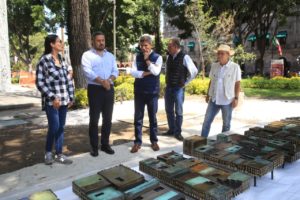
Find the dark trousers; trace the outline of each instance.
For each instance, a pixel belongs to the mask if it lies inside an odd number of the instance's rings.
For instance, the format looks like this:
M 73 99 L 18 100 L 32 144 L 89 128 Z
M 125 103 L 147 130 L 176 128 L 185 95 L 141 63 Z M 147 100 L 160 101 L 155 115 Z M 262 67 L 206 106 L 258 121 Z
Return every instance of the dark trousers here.
M 134 115 L 135 135 L 135 139 L 134 143 L 137 144 L 141 145 L 142 143 L 142 130 L 144 114 L 145 105 L 147 105 L 149 121 L 150 123 L 150 140 L 152 144 L 157 142 L 158 141 L 157 136 L 157 122 L 156 115 L 158 108 L 158 94 L 145 94 L 135 93 L 134 98 L 135 113 Z
M 111 125 L 114 101 L 114 90 L 113 85 L 109 91 L 102 87 L 103 86 L 89 84 L 88 88 L 89 112 L 90 118 L 89 126 L 89 130 L 90 144 L 93 150 L 97 150 L 98 148 L 98 125 L 100 114 L 101 113 L 102 113 L 102 117 L 101 138 L 101 145 L 106 146 L 104 145 L 109 145 L 109 138 L 111 130 Z
M 45 149 L 47 153 L 52 151 L 53 144 L 55 144 L 55 148 L 56 154 L 61 154 L 62 152 L 63 145 L 64 139 L 64 128 L 66 119 L 67 111 L 67 106 L 62 106 L 61 105 L 59 109 L 56 109 L 52 106 L 45 105 L 45 109 L 48 121 L 48 131 L 46 141 L 46 145 Z

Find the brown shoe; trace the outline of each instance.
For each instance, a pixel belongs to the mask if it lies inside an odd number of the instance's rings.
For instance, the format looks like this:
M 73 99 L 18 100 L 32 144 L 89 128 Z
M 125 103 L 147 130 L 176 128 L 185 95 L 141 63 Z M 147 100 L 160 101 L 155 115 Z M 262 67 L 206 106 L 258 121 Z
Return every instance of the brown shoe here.
M 139 144 L 134 144 L 130 152 L 133 153 L 134 153 L 138 152 L 141 147 Z
M 151 143 L 151 149 L 152 147 L 153 151 L 159 151 L 160 149 L 157 143 L 153 143 L 152 145 Z

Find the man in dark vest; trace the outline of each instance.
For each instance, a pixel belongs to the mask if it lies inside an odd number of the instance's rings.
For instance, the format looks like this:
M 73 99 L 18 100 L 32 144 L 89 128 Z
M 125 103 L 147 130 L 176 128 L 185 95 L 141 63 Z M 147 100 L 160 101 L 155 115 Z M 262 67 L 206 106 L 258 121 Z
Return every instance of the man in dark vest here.
M 135 112 L 134 117 L 135 135 L 135 139 L 134 144 L 131 150 L 131 153 L 136 153 L 141 148 L 142 142 L 142 130 L 144 113 L 145 105 L 147 105 L 149 121 L 150 123 L 150 136 L 151 148 L 155 151 L 159 150 L 157 134 L 157 122 L 156 115 L 158 108 L 158 102 L 160 82 L 159 75 L 161 70 L 162 62 L 162 58 L 159 54 L 155 53 L 152 49 L 152 38 L 148 35 L 143 35 L 140 39 L 139 43 L 141 52 L 137 54 L 132 66 L 131 75 L 135 77 L 134 88 L 134 100 Z
M 181 50 L 180 45 L 180 40 L 176 38 L 171 38 L 168 44 L 168 51 L 169 55 L 167 59 L 166 68 L 166 80 L 165 103 L 165 108 L 167 116 L 169 129 L 166 133 L 166 135 L 171 135 L 175 137 L 178 141 L 183 141 L 183 138 L 181 134 L 182 130 L 181 130 L 183 119 L 183 107 L 185 87 L 190 81 L 196 77 L 198 71 L 192 59 Z

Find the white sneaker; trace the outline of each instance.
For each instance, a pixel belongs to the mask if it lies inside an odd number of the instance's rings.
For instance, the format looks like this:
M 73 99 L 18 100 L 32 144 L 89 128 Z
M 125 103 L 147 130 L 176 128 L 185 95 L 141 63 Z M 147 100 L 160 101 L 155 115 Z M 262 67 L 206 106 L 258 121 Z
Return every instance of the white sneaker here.
M 73 163 L 73 161 L 67 158 L 68 157 L 63 154 L 58 154 L 60 155 L 55 155 L 55 161 L 59 163 L 68 165 Z
M 52 152 L 46 152 L 45 155 L 45 163 L 46 165 L 50 165 L 53 164 L 54 160 L 53 157 Z

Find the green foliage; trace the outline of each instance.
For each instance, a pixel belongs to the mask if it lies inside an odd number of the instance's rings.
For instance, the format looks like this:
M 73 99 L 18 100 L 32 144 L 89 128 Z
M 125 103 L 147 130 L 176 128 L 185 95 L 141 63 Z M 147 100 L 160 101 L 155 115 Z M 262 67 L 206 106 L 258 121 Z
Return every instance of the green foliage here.
M 121 75 L 123 76 L 118 76 L 116 80 L 114 82 L 114 86 L 117 87 L 120 85 L 124 83 L 128 83 L 133 85 L 135 79 L 131 76 L 129 75 Z
M 11 83 L 14 84 L 19 84 L 19 76 L 15 77 L 12 77 L 11 79 Z
M 43 26 L 41 26 L 42 22 L 45 21 L 45 16 L 43 10 L 43 5 L 41 1 L 35 0 L 11 0 L 7 2 L 8 20 L 10 47 L 13 56 L 18 56 L 19 60 L 25 64 L 25 65 L 29 65 L 32 61 L 37 53 L 37 46 L 33 45 L 30 41 L 30 37 L 31 37 L 40 32 L 43 31 Z
M 67 23 L 67 12 L 69 12 L 67 6 L 67 0 L 54 1 L 52 0 L 43 0 L 43 2 L 46 8 L 49 9 L 47 14 L 45 15 L 47 16 L 46 21 L 45 27 L 47 31 L 56 32 L 57 26 L 58 23 L 60 27 L 65 27 Z
M 74 107 L 77 108 L 86 108 L 88 106 L 88 102 L 87 91 L 86 89 L 76 89 L 75 92 L 75 102 Z
M 130 100 L 134 98 L 134 88 L 133 84 L 126 82 L 125 82 L 120 85 L 116 87 L 115 88 L 115 97 L 116 101 L 119 101 Z
M 234 49 L 235 53 L 232 59 L 233 59 L 233 61 L 241 65 L 242 64 L 248 61 L 250 61 L 255 60 L 256 56 L 254 53 L 251 53 L 245 52 L 244 47 L 241 45 L 239 45 Z
M 185 91 L 187 94 L 194 95 L 203 95 L 207 94 L 208 87 L 209 83 L 209 79 L 203 79 L 205 80 L 198 78 L 196 78 L 187 85 Z
M 172 0 L 163 0 L 163 7 L 164 13 L 166 13 L 169 18 L 169 22 L 172 26 L 176 26 L 178 29 L 183 30 L 178 36 L 179 37 L 185 39 L 183 38 L 188 38 L 192 33 L 194 29 L 194 28 L 193 24 L 189 21 L 188 20 L 185 11 L 190 1 L 188 0 L 180 0 L 176 1 Z
M 159 10 L 157 13 L 157 9 L 160 5 L 160 2 L 156 0 L 118 0 L 116 4 L 117 28 L 117 60 L 126 60 L 126 54 L 129 50 L 129 44 L 133 44 L 137 42 L 140 36 L 145 33 L 154 34 L 159 26 L 157 22 L 159 18 Z M 106 0 L 91 0 L 89 1 L 91 29 L 92 32 L 100 30 L 105 33 L 106 37 L 106 45 L 110 51 L 112 50 L 113 44 L 113 3 Z
M 242 87 L 244 88 L 263 89 L 282 89 L 291 90 L 300 89 L 300 77 L 285 78 L 283 77 L 276 77 L 271 79 L 267 79 L 262 77 L 254 77 L 251 79 L 246 79 L 242 80 Z
M 16 62 L 18 63 L 13 63 L 15 64 L 11 65 L 11 71 L 13 72 L 17 72 L 21 70 L 27 71 L 26 70 L 29 68 L 25 65 L 23 64 L 25 63 L 20 62 Z
M 245 88 L 244 90 L 245 96 L 250 97 L 267 98 L 280 99 L 299 100 L 300 98 L 300 90 L 295 90 L 277 89 L 270 89 L 252 88 Z
M 160 90 L 159 97 L 162 98 L 164 97 L 165 93 L 166 84 L 165 81 L 165 75 L 161 74 L 160 77 Z

